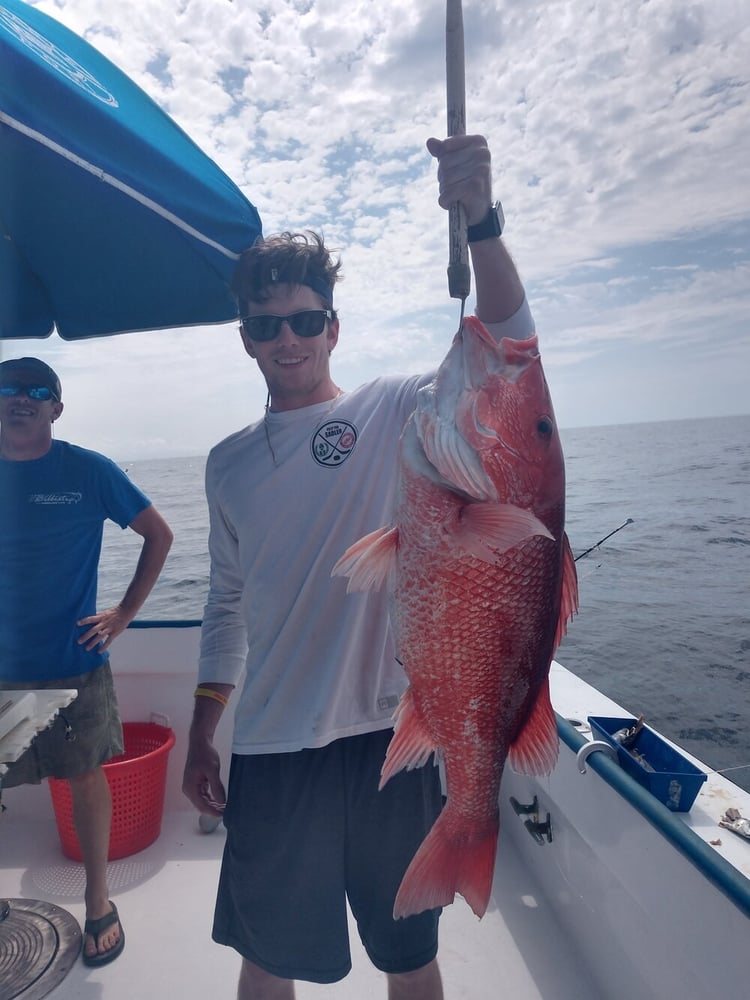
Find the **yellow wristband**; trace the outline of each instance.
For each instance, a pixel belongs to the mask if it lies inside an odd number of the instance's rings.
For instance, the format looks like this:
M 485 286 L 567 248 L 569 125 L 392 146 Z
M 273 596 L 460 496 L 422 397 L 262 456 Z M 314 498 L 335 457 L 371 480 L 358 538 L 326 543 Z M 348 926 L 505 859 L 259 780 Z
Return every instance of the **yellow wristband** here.
M 198 686 L 194 693 L 194 697 L 205 697 L 213 699 L 217 701 L 225 707 L 228 703 L 228 698 L 222 694 L 209 688 Z

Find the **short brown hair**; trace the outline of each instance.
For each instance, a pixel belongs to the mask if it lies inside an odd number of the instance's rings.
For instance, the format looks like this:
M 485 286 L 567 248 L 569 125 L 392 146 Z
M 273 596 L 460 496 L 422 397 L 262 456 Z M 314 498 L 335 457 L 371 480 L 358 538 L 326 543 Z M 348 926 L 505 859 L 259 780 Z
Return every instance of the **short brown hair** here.
M 310 287 L 322 297 L 328 307 L 332 308 L 334 284 L 341 279 L 340 273 L 341 263 L 340 258 L 334 261 L 321 236 L 310 230 L 304 232 L 293 232 L 287 231 L 266 238 L 260 237 L 253 246 L 244 251 L 241 255 L 232 279 L 232 290 L 238 301 L 241 316 L 245 315 L 249 302 L 263 303 L 271 297 L 275 284 L 305 285 Z

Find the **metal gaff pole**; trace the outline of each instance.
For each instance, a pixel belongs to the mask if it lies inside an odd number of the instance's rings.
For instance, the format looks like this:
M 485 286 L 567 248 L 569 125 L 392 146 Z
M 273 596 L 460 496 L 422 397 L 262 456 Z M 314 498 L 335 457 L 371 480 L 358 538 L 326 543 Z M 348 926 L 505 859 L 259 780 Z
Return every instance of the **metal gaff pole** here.
M 446 85 L 447 107 L 447 131 L 449 136 L 466 134 L 464 43 L 462 6 L 461 0 L 446 0 Z M 456 204 L 449 208 L 449 247 L 448 284 L 451 297 L 461 299 L 461 317 L 463 318 L 464 303 L 470 292 L 471 278 L 468 256 L 465 213 L 462 205 Z

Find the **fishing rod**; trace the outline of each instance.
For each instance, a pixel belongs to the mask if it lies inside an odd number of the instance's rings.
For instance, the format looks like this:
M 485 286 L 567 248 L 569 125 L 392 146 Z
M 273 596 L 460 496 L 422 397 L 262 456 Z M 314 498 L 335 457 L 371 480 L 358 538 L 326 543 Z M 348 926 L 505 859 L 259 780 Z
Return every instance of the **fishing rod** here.
M 634 523 L 633 518 L 628 518 L 625 522 L 610 532 L 597 542 L 573 559 L 576 562 L 603 544 L 608 539 L 623 528 L 630 524 Z

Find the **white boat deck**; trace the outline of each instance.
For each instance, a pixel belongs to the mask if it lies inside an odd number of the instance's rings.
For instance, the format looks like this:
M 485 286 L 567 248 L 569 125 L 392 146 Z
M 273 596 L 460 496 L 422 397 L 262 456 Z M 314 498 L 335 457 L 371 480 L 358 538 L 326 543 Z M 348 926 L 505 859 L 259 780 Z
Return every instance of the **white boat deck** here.
M 222 828 L 209 835 L 199 833 L 196 813 L 176 810 L 165 815 L 160 839 L 142 852 L 109 864 L 110 889 L 121 915 L 126 934 L 126 949 L 116 961 L 101 969 L 89 969 L 79 961 L 49 996 L 69 1000 L 128 1000 L 175 996 L 191 1000 L 234 997 L 240 961 L 235 952 L 210 941 L 212 913 L 224 835 Z M 596 1000 L 600 997 L 533 878 L 517 854 L 510 838 L 505 838 L 500 852 L 493 902 L 480 922 L 460 898 L 443 912 L 439 958 L 447 1000 L 488 1000 L 501 994 L 531 1000 Z M 45 786 L 7 790 L 3 795 L 7 810 L 0 819 L 0 896 L 40 899 L 62 906 L 83 922 L 83 867 L 62 855 L 48 792 Z M 385 977 L 372 968 L 352 926 L 353 971 L 343 982 L 331 985 L 297 984 L 297 998 L 385 998 Z
M 741 882 L 744 911 L 702 875 L 696 863 L 603 780 L 592 757 L 587 775 L 578 774 L 574 753 L 561 743 L 561 762 L 551 779 L 531 780 L 507 772 L 501 795 L 502 824 L 492 903 L 480 922 L 461 898 L 445 909 L 441 924 L 439 957 L 447 1000 L 494 1000 L 501 996 L 537 1000 L 658 1000 L 670 995 L 689 1000 L 744 996 L 749 978 L 747 880 L 750 875 L 750 842 L 718 827 L 719 820 L 730 805 L 749 816 L 750 796 L 719 775 L 710 775 L 689 814 L 667 814 L 679 834 L 686 826 L 700 838 L 699 846 Z M 210 931 L 224 835 L 222 827 L 208 836 L 199 832 L 196 816 L 180 792 L 197 652 L 197 627 L 130 630 L 118 640 L 115 677 L 122 716 L 125 720 L 162 722 L 173 727 L 177 741 L 169 757 L 164 821 L 160 838 L 143 852 L 109 864 L 111 894 L 119 908 L 126 934 L 126 950 L 112 965 L 90 970 L 79 961 L 49 996 L 66 1000 L 149 1000 L 169 993 L 190 1000 L 234 998 L 240 962 L 235 952 L 211 942 Z M 83 924 L 83 868 L 62 854 L 48 789 L 40 786 L 5 790 L 6 812 L 0 814 L 0 897 L 42 900 L 62 906 Z M 564 719 L 637 714 L 616 704 L 555 663 L 551 675 L 553 705 Z M 331 985 L 298 984 L 297 999 L 386 997 L 385 978 L 372 967 L 351 927 L 353 971 L 342 983 Z M 551 810 L 555 842 L 538 846 L 510 807 L 511 794 L 524 804 L 539 797 L 541 818 Z M 226 713 L 216 735 L 225 770 L 230 759 L 231 713 Z

